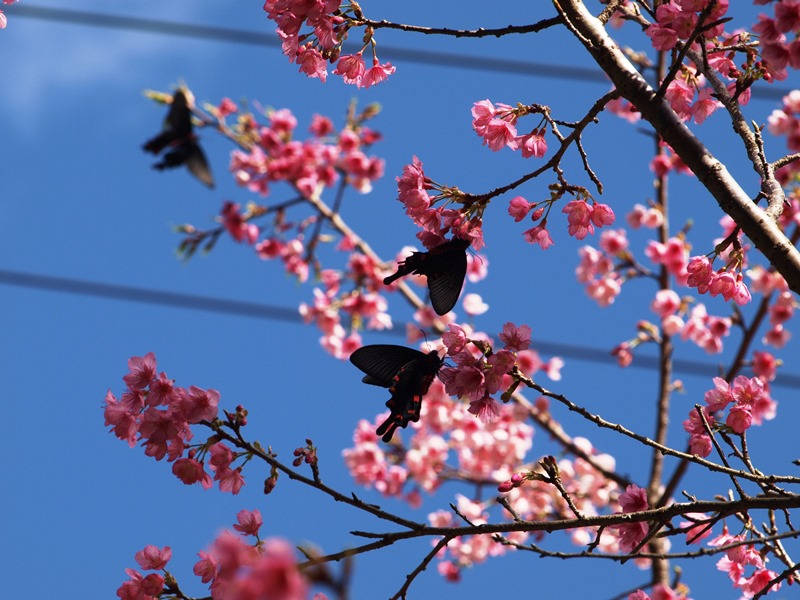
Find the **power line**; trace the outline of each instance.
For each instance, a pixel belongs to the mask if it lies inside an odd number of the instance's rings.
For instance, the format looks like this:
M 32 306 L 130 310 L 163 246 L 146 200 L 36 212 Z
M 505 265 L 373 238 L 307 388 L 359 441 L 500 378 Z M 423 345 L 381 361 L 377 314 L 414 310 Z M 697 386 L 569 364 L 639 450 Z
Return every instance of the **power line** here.
M 273 47 L 280 47 L 280 42 L 276 35 L 238 29 L 189 24 L 175 21 L 149 19 L 76 10 L 32 6 L 25 4 L 13 4 L 3 9 L 10 15 L 57 22 L 106 28 L 130 30 L 156 34 Z M 516 75 L 534 75 L 555 79 L 610 83 L 604 73 L 596 69 L 516 60 L 491 58 L 483 56 L 424 51 L 398 47 L 381 45 L 381 57 L 426 65 L 433 65 L 470 70 L 506 73 Z M 754 98 L 778 100 L 789 93 L 790 89 L 771 86 L 767 88 L 754 87 L 751 93 Z
M 18 287 L 66 293 L 82 296 L 112 299 L 154 305 L 166 306 L 253 318 L 295 323 L 300 324 L 303 320 L 296 309 L 286 307 L 254 303 L 128 286 L 109 284 L 0 269 L 0 283 Z M 546 355 L 567 357 L 586 362 L 613 364 L 617 361 L 607 350 L 536 340 L 536 349 Z M 674 370 L 688 375 L 713 376 L 720 374 L 718 365 L 684 360 L 673 360 Z M 782 372 L 773 385 L 777 387 L 795 388 L 800 387 L 800 375 Z M 656 357 L 638 354 L 630 367 L 652 370 L 658 369 L 658 361 Z M 406 326 L 401 323 L 394 329 L 376 332 L 401 338 Z

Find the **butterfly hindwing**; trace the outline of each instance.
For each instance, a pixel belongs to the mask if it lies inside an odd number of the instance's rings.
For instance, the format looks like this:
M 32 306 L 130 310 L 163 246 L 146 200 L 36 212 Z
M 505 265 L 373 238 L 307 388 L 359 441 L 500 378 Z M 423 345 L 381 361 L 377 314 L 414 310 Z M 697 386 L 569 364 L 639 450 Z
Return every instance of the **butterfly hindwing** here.
M 374 345 L 362 347 L 351 355 L 351 362 L 367 374 L 364 378 L 363 382 L 390 388 L 391 397 L 385 404 L 390 410 L 390 416 L 377 428 L 376 433 L 381 436 L 384 442 L 389 442 L 398 427 L 406 427 L 409 422 L 419 421 L 422 399 L 430 387 L 442 364 L 442 360 L 436 351 L 427 354 L 408 348 L 392 345 Z M 392 373 L 388 378 L 386 373 Z
M 437 270 L 427 274 L 427 282 L 432 306 L 437 314 L 443 315 L 449 312 L 455 305 L 461 293 L 467 269 L 467 259 L 465 251 L 460 248 L 454 248 L 443 254 L 440 258 Z
M 189 172 L 193 175 L 200 181 L 208 187 L 214 189 L 214 181 L 204 153 L 200 145 L 193 141 L 191 141 L 188 155 L 185 163 Z

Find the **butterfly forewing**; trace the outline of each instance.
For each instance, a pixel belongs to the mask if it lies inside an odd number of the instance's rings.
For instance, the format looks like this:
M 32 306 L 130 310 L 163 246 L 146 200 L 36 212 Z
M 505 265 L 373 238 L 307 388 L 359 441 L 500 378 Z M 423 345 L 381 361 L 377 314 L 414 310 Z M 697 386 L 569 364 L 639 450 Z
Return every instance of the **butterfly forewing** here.
M 411 348 L 394 345 L 372 345 L 359 348 L 351 355 L 350 360 L 354 365 L 367 374 L 362 381 L 369 384 L 388 388 L 393 386 L 394 378 L 404 366 L 413 361 L 427 356 L 422 352 Z

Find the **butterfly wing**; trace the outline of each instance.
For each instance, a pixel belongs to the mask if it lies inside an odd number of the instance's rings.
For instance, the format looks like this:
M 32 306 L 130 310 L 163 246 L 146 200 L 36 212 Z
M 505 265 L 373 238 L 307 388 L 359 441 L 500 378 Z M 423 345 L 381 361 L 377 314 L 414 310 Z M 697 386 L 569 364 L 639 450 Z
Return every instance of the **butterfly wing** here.
M 173 95 L 173 99 L 164 124 L 164 129 L 172 131 L 176 139 L 187 138 L 192 134 L 191 110 L 189 105 L 189 101 L 185 93 L 182 89 L 178 89 Z
M 442 365 L 442 360 L 435 351 L 428 354 L 424 354 L 404 365 L 393 379 L 393 384 L 390 388 L 391 397 L 385 404 L 390 410 L 390 415 L 376 430 L 377 435 L 382 436 L 382 440 L 388 443 L 391 439 L 395 430 L 399 427 L 406 427 L 409 422 L 419 421 L 422 402 L 423 398 L 428 391 L 433 380 Z
M 189 138 L 192 134 L 191 112 L 185 93 L 180 89 L 175 92 L 167 115 L 164 121 L 161 132 L 146 142 L 143 146 L 144 151 L 157 155 L 170 145 Z
M 193 140 L 187 141 L 188 151 L 185 163 L 188 170 L 193 175 L 210 189 L 214 189 L 214 181 L 204 153 L 201 147 Z
M 461 293 L 467 268 L 467 260 L 465 248 L 470 244 L 461 240 L 454 240 L 449 243 L 451 246 L 441 252 L 432 263 L 430 272 L 425 273 L 428 277 L 427 281 L 431 303 L 434 310 L 438 315 L 445 315 L 454 307 Z M 464 243 L 458 244 L 453 244 L 457 241 Z
M 367 374 L 363 379 L 363 383 L 389 388 L 394 384 L 394 379 L 407 364 L 426 355 L 418 350 L 396 345 L 378 345 L 363 346 L 351 354 L 350 359 L 351 363 Z

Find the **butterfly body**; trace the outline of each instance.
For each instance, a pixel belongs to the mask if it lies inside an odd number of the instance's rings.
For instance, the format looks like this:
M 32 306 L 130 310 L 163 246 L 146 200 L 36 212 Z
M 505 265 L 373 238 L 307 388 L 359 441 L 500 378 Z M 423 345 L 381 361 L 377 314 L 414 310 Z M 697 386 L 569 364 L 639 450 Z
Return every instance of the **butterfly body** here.
M 166 150 L 159 161 L 152 166 L 156 169 L 162 170 L 185 165 L 192 175 L 210 188 L 214 188 L 214 181 L 204 153 L 193 132 L 193 127 L 191 119 L 191 103 L 184 90 L 180 89 L 175 92 L 161 132 L 143 145 L 145 151 L 157 155 Z
M 457 301 L 462 289 L 467 267 L 466 249 L 470 246 L 470 242 L 459 238 L 453 238 L 426 252 L 414 252 L 407 258 L 398 264 L 398 271 L 384 279 L 384 284 L 388 285 L 397 279 L 408 274 L 417 274 L 427 276 L 428 287 L 432 306 L 437 314 L 444 315 L 452 309 Z
M 390 441 L 395 429 L 407 426 L 409 422 L 415 422 L 419 420 L 422 399 L 429 389 L 443 362 L 436 350 L 427 354 L 413 349 L 394 345 L 373 345 L 360 348 L 351 355 L 350 361 L 366 374 L 362 381 L 368 384 L 388 388 L 392 397 L 385 403 L 391 412 L 389 416 L 375 431 L 386 442 Z

